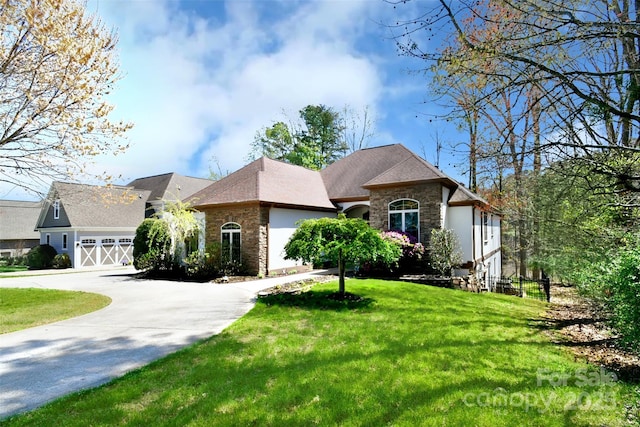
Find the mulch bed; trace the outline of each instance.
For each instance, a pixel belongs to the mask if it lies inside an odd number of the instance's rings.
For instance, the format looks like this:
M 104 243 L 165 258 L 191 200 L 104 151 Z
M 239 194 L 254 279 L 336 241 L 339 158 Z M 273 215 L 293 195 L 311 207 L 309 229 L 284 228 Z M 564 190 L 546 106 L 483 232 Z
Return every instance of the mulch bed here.
M 632 383 L 640 384 L 640 356 L 623 349 L 616 334 L 606 325 L 606 317 L 585 300 L 578 295 L 575 288 L 558 285 L 554 285 L 551 290 L 552 302 L 544 318 L 544 328 L 550 335 L 555 343 L 569 347 L 573 353 L 576 360 L 583 360 L 591 364 L 600 366 L 616 374 L 619 379 Z

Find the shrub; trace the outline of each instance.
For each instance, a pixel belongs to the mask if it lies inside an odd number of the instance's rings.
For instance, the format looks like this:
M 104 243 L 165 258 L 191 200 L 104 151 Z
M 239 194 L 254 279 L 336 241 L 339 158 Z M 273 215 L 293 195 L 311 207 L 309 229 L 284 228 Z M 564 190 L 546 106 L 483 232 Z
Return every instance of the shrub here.
M 166 222 L 155 218 L 149 218 L 144 220 L 136 230 L 136 234 L 134 240 L 133 255 L 134 259 L 133 263 L 135 268 L 139 270 L 170 270 L 173 263 L 173 258 L 170 252 L 171 242 L 169 227 Z
M 28 265 L 30 269 L 43 269 L 52 267 L 54 258 L 57 254 L 57 250 L 50 245 L 46 244 L 36 246 L 31 249 L 27 255 Z
M 72 268 L 71 267 L 71 261 L 69 255 L 66 253 L 56 254 L 53 260 L 53 268 L 60 269 Z
M 220 252 L 220 244 L 212 244 L 206 246 L 204 253 L 196 251 L 193 252 L 184 260 L 186 276 L 191 279 L 198 280 L 210 279 L 220 275 L 220 269 L 215 254 Z
M 431 266 L 442 275 L 446 276 L 451 275 L 452 269 L 463 263 L 463 257 L 458 238 L 454 231 L 450 229 L 431 229 L 429 248 L 429 255 Z
M 578 288 L 581 292 L 602 307 L 609 315 L 611 325 L 620 335 L 622 343 L 635 350 L 640 350 L 640 246 L 623 249 L 613 254 L 610 259 L 581 272 L 579 276 Z

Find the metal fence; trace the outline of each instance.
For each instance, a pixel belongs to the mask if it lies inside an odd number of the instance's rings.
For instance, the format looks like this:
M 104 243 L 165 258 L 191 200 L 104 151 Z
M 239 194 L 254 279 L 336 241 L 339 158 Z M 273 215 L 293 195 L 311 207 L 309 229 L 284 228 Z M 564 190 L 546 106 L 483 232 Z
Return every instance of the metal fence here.
M 492 277 L 490 276 L 486 278 L 486 285 L 489 291 L 499 293 L 518 296 L 524 298 L 532 298 L 549 302 L 551 297 L 550 292 L 550 279 L 529 279 L 521 277 Z

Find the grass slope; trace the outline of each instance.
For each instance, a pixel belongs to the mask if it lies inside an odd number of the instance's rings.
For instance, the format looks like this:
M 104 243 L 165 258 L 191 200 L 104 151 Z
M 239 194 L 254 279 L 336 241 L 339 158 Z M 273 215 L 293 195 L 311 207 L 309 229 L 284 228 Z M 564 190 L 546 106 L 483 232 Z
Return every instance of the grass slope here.
M 591 381 L 590 385 L 583 384 L 582 376 L 592 378 L 596 370 L 575 362 L 567 352 L 551 344 L 533 324 L 544 309 L 543 303 L 500 295 L 482 295 L 417 285 L 373 280 L 349 280 L 346 290 L 364 297 L 363 302 L 327 302 L 326 295 L 336 289 L 336 283 L 319 285 L 302 298 L 284 296 L 260 301 L 252 311 L 219 335 L 175 354 L 102 387 L 70 396 L 36 411 L 8 420 L 0 425 L 104 426 L 109 425 L 159 426 L 264 425 L 400 425 L 504 426 L 621 425 L 624 420 L 623 402 L 631 388 L 622 384 L 604 385 L 604 381 Z
M 0 288 L 0 334 L 6 333 L 54 322 L 88 313 L 104 307 L 110 303 L 111 299 L 105 296 L 91 293 L 29 288 L 24 289 L 12 288 Z

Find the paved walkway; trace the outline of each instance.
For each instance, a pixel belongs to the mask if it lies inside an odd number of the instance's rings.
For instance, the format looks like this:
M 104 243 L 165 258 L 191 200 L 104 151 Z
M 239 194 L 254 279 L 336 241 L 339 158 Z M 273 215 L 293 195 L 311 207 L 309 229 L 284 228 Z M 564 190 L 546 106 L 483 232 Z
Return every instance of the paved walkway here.
M 280 284 L 288 283 L 328 273 L 321 271 L 230 284 L 194 283 L 134 279 L 132 267 L 123 267 L 107 271 L 99 270 L 59 274 L 34 275 L 27 273 L 14 277 L 0 277 L 0 287 L 43 288 L 87 291 L 109 296 L 113 300 L 110 305 L 101 310 L 71 319 L 7 334 L 0 335 L 0 419 L 36 408 L 50 401 L 75 391 L 97 386 L 197 341 L 219 333 L 252 308 L 258 291 Z

